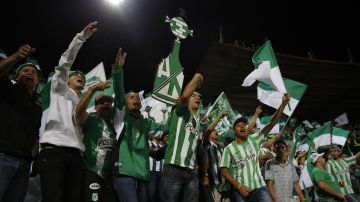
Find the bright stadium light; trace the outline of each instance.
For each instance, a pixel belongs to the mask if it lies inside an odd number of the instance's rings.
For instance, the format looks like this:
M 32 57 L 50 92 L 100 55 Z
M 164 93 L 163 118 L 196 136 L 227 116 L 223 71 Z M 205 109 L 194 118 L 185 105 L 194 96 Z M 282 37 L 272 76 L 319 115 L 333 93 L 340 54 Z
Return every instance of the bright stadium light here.
M 115 6 L 117 6 L 124 0 L 106 0 L 107 2 Z

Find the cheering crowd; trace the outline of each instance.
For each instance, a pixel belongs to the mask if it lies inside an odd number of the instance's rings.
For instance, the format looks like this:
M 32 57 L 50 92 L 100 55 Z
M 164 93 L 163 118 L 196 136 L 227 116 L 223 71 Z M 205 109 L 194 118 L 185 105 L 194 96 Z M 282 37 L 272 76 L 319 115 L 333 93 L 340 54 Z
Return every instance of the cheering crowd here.
M 207 124 L 206 117 L 200 117 L 199 110 L 201 102 L 201 94 L 197 91 L 205 78 L 197 72 L 184 89 L 176 104 L 172 108 L 167 121 L 159 123 L 142 115 L 140 95 L 135 92 L 124 92 L 124 72 L 127 53 L 120 49 L 116 54 L 114 63 L 111 70 L 114 97 L 105 93 L 95 96 L 96 92 L 100 92 L 110 87 L 109 81 L 101 81 L 91 86 L 82 94 L 86 80 L 84 73 L 78 70 L 69 71 L 82 45 L 97 32 L 97 22 L 91 22 L 72 40 L 68 48 L 61 56 L 51 80 L 50 101 L 44 132 L 39 136 L 42 115 L 41 100 L 37 92 L 41 71 L 35 64 L 25 63 L 17 67 L 13 81 L 7 75 L 16 64 L 33 53 L 36 49 L 27 44 L 20 47 L 16 53 L 4 58 L 0 61 L 0 114 L 2 126 L 0 130 L 0 201 L 9 202 L 24 201 L 27 190 L 29 178 L 37 174 L 40 176 L 41 200 L 45 202 L 110 201 L 139 202 L 154 201 L 172 202 L 183 201 L 231 201 L 276 202 L 309 201 L 359 201 L 354 193 L 359 193 L 359 183 L 360 173 L 355 172 L 359 163 L 360 153 L 348 154 L 339 145 L 332 145 L 324 152 L 314 150 L 304 151 L 295 151 L 292 159 L 289 141 L 280 134 L 269 136 L 271 129 L 277 124 L 290 100 L 290 96 L 285 94 L 279 107 L 265 127 L 254 133 L 257 118 L 261 115 L 262 111 L 260 106 L 255 109 L 254 115 L 250 121 L 243 117 L 237 118 L 229 129 L 234 135 L 220 138 L 215 128 L 221 119 L 229 114 L 225 110 L 213 123 Z M 310 188 L 304 188 L 299 182 L 299 178 L 306 166 L 305 161 L 313 167 L 308 173 L 314 185 Z M 87 112 L 90 100 L 95 97 L 94 113 Z

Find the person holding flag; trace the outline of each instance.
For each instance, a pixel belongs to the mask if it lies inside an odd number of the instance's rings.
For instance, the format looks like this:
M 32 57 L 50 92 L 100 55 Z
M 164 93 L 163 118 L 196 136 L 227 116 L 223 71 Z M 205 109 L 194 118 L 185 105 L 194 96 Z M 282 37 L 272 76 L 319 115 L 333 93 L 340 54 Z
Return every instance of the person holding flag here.
M 331 159 L 329 159 L 326 165 L 326 169 L 334 181 L 339 183 L 341 192 L 345 197 L 348 202 L 356 202 L 356 199 L 352 196 L 354 193 L 351 182 L 350 175 L 350 166 L 356 164 L 356 160 L 360 158 L 360 152 L 357 153 L 357 154 L 350 157 L 346 158 L 341 157 L 341 151 L 338 145 L 332 145 L 330 149 L 330 153 Z
M 18 67 L 16 71 L 15 84 L 6 75 L 15 64 L 35 51 L 36 49 L 27 44 L 21 46 L 17 52 L 0 61 L 0 84 L 1 88 L 0 101 L 0 121 L 2 125 L 0 131 L 0 201 L 24 201 L 29 179 L 31 162 L 34 156 L 37 152 L 37 143 L 39 136 L 39 131 L 42 112 L 39 101 L 39 97 L 36 93 L 36 88 L 39 82 L 39 78 L 40 72 L 34 64 L 23 64 Z
M 85 41 L 93 35 L 97 30 L 97 21 L 88 24 L 81 32 L 77 34 L 67 49 L 60 58 L 59 65 L 55 67 L 55 73 L 51 80 L 51 91 L 50 93 L 51 99 L 44 133 L 40 138 L 40 152 L 38 160 L 43 202 L 52 201 L 50 202 L 65 201 L 81 201 L 82 192 L 82 159 L 81 154 L 85 151 L 85 147 L 82 141 L 82 130 L 76 119 L 75 110 L 77 104 L 78 104 L 81 91 L 84 87 L 85 81 L 85 76 L 81 71 L 69 72 L 79 50 Z
M 235 188 L 233 201 L 235 202 L 252 201 L 267 202 L 271 201 L 271 197 L 262 176 L 259 164 L 260 143 L 271 130 L 280 118 L 285 107 L 290 100 L 290 96 L 286 94 L 282 97 L 282 102 L 280 106 L 273 116 L 271 120 L 260 132 L 251 135 L 250 136 L 246 126 L 247 120 L 241 117 L 235 120 L 233 127 L 233 131 L 236 137 L 236 140 L 229 144 L 224 150 L 220 165 L 221 169 L 221 173 L 230 184 Z

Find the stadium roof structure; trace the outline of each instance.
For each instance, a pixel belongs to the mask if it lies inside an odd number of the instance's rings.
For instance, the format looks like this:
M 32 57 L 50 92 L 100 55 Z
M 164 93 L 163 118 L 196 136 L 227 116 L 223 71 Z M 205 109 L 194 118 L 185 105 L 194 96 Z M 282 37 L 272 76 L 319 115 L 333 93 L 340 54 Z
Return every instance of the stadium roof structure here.
M 283 77 L 307 84 L 308 88 L 292 116 L 303 120 L 330 121 L 346 111 L 350 121 L 358 121 L 360 116 L 360 64 L 312 59 L 303 57 L 281 54 L 276 54 L 279 67 Z M 250 48 L 245 48 L 229 44 L 221 44 L 217 42 L 213 42 L 210 46 L 198 70 L 204 77 L 204 82 L 200 90 L 204 103 L 213 102 L 223 90 L 229 99 L 234 110 L 248 114 L 252 114 L 258 105 L 264 105 L 257 100 L 256 82 L 250 87 L 242 87 L 242 83 L 244 79 L 254 68 L 251 58 L 254 53 L 254 49 Z M 273 113 L 274 109 L 264 106 L 264 113 Z

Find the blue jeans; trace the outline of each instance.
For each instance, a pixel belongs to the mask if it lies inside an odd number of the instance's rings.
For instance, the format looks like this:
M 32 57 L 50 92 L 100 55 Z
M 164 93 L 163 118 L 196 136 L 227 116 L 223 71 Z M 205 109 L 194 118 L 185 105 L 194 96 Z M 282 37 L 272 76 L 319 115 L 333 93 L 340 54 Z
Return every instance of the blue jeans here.
M 147 184 L 149 183 L 129 176 L 122 175 L 117 177 L 116 177 L 113 183 L 114 183 L 114 187 L 118 197 L 119 202 L 146 202 L 147 200 Z
M 19 158 L 13 156 L 0 153 L 0 201 L 23 202 L 26 194 L 29 179 L 30 167 L 31 163 L 30 161 Z
M 346 195 L 345 194 L 346 201 L 349 202 L 357 202 L 357 200 L 350 194 Z
M 189 202 L 198 201 L 199 195 L 199 182 L 198 175 L 197 171 L 193 169 L 183 168 L 178 166 L 165 164 L 163 168 L 163 175 L 161 179 L 160 189 L 161 189 L 160 197 L 162 202 L 177 202 L 181 199 L 185 202 Z
M 161 191 L 160 187 L 160 184 L 162 173 L 161 171 L 150 171 L 150 184 L 149 182 L 148 187 L 149 201 L 152 202 L 157 202 L 161 199 L 160 198 L 159 196 Z
M 234 199 L 231 201 L 238 202 L 268 202 L 272 201 L 270 194 L 267 187 L 261 187 L 256 189 L 255 189 L 252 191 L 251 191 L 249 196 L 245 198 L 246 197 L 241 196 L 238 190 L 234 190 Z

